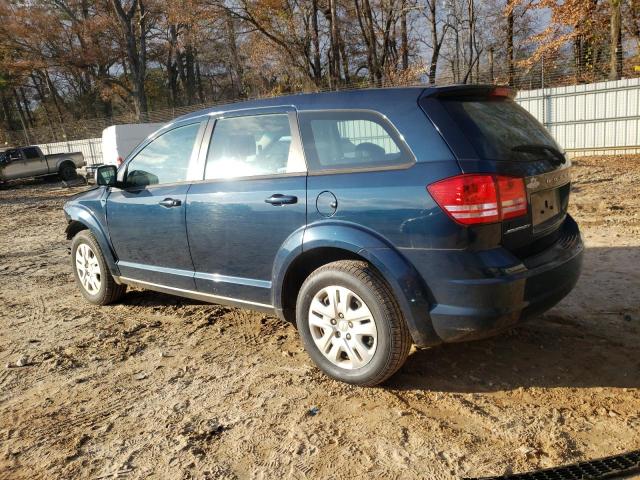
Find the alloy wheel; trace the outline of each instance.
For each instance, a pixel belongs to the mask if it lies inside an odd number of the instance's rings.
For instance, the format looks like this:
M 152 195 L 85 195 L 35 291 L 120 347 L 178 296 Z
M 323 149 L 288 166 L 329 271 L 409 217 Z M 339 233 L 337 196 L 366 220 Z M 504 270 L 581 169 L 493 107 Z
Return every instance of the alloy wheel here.
M 78 277 L 83 288 L 91 295 L 96 295 L 100 289 L 102 276 L 98 259 L 89 245 L 85 243 L 81 243 L 76 250 L 75 258 Z

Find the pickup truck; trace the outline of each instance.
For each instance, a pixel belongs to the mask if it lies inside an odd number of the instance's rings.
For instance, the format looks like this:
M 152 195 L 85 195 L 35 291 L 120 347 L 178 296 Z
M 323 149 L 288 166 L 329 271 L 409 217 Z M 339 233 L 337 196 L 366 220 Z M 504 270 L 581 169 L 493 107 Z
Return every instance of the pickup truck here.
M 76 169 L 86 165 L 82 152 L 53 154 L 48 155 L 44 155 L 39 147 L 35 146 L 24 146 L 26 147 L 11 148 L 0 150 L 0 182 L 22 178 L 42 176 L 57 175 L 63 180 L 70 180 L 76 177 Z

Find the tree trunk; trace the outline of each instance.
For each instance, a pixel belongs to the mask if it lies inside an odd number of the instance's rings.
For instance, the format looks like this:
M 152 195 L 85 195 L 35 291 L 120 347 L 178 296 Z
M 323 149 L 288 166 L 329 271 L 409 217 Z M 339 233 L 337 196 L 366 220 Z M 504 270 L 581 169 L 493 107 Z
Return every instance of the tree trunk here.
M 507 18 L 507 51 L 508 73 L 508 83 L 510 86 L 514 86 L 515 80 L 514 53 L 514 18 L 513 9 L 511 8 L 508 13 Z
M 20 98 L 22 102 L 27 121 L 30 127 L 34 127 L 35 126 L 35 122 L 28 102 L 26 97 L 25 92 L 23 87 L 20 87 L 19 90 Z
M 195 70 L 197 87 L 198 97 L 200 103 L 205 103 L 206 99 L 205 98 L 204 88 L 203 86 L 199 60 L 198 59 L 197 50 L 195 56 Z
M 336 88 L 340 80 L 340 57 L 337 36 L 337 30 L 338 28 L 337 23 L 336 0 L 329 0 L 330 18 L 330 53 L 331 51 L 330 60 L 330 74 L 332 82 L 332 87 Z
M 27 122 L 27 120 L 23 111 L 21 103 L 17 93 L 15 89 L 13 89 L 13 94 L 14 100 L 24 134 L 26 144 L 31 144 Z
M 318 11 L 318 4 L 317 0 L 312 0 L 312 32 L 311 30 L 313 49 L 313 73 L 316 86 L 320 86 L 322 78 L 321 65 L 321 56 L 319 40 Z
M 57 139 L 53 125 L 50 112 L 47 106 L 46 101 L 45 94 L 41 84 L 35 74 L 31 72 L 30 76 L 38 97 L 41 106 L 42 106 L 45 113 L 45 118 L 50 130 L 51 134 L 51 141 L 57 141 Z
M 428 4 L 430 12 L 430 21 L 431 41 L 433 46 L 433 50 L 430 62 L 429 73 L 428 75 L 430 84 L 435 84 L 437 68 L 442 40 L 438 38 L 437 19 L 436 17 L 437 13 L 437 4 L 436 0 L 431 0 Z M 444 33 L 442 37 L 444 39 Z
M 167 76 L 169 91 L 169 106 L 174 108 L 180 105 L 180 102 L 178 86 L 178 77 L 177 60 L 178 54 L 177 49 L 178 37 L 176 25 L 169 25 L 169 45 L 166 60 Z
M 7 128 L 7 130 L 17 130 L 18 127 L 15 121 L 9 100 L 7 98 L 4 93 L 0 93 L 0 102 L 2 106 L 3 111 Z
M 474 48 L 475 24 L 475 4 L 474 0 L 468 0 L 468 14 L 469 28 L 468 39 L 469 57 L 469 61 L 467 73 L 465 76 L 464 83 L 467 83 L 468 79 L 472 84 L 473 80 L 474 52 Z
M 610 31 L 610 65 L 609 80 L 619 80 L 622 75 L 622 30 L 621 25 L 622 21 L 621 14 L 621 0 L 610 0 L 611 6 Z
M 231 68 L 235 73 L 235 79 L 236 83 L 235 88 L 235 93 L 237 97 L 243 98 L 247 96 L 246 86 L 245 85 L 243 65 L 238 53 L 234 20 L 229 11 L 225 11 L 226 16 L 225 21 L 226 21 L 227 39 L 230 51 L 230 57 L 232 64 Z
M 132 77 L 134 104 L 135 113 L 137 117 L 138 121 L 147 121 L 148 105 L 145 86 L 146 72 L 146 39 L 147 29 L 145 15 L 146 11 L 144 5 L 143 0 L 133 0 L 128 10 L 125 10 L 121 0 L 110 0 L 120 22 L 126 46 L 126 51 Z M 137 12 L 137 22 L 134 18 Z
M 196 91 L 195 78 L 195 73 L 194 50 L 190 40 L 185 47 L 184 59 L 185 57 L 185 64 L 186 82 L 185 87 L 187 99 L 187 104 L 192 106 L 195 102 Z
M 406 2 L 407 1 L 403 0 L 401 6 L 402 11 L 401 12 L 400 22 L 401 36 L 401 60 L 402 70 L 407 70 L 409 65 L 409 48 L 408 43 L 407 20 Z
M 340 56 L 342 61 L 344 80 L 346 84 L 350 84 L 349 61 L 346 51 L 345 44 L 340 33 L 340 29 L 337 29 L 337 39 L 339 47 Z
M 367 22 L 363 14 L 362 9 L 365 5 L 361 6 L 359 0 L 354 0 L 356 11 L 356 16 L 366 45 L 367 61 L 367 66 L 369 78 L 369 81 L 372 85 L 375 81 L 375 68 L 373 56 L 373 49 L 371 45 L 372 41 L 375 42 L 375 36 L 371 40 L 369 37 L 369 28 L 366 26 Z
M 146 57 L 147 53 L 146 44 L 146 13 L 143 0 L 138 0 L 138 8 L 139 12 L 138 25 L 138 33 L 137 31 L 139 45 L 138 54 L 138 60 L 136 80 L 136 90 L 139 106 L 139 119 L 142 121 L 148 121 L 147 115 L 148 113 L 148 104 L 145 85 L 146 75 Z
M 372 10 L 369 0 L 363 0 L 364 13 L 368 30 L 368 34 L 370 41 L 369 47 L 371 51 L 372 65 L 374 78 L 377 86 L 381 86 L 383 77 L 377 51 L 377 39 L 375 33 L 375 28 Z
M 66 131 L 64 125 L 64 120 L 61 108 L 58 101 L 58 95 L 54 85 L 49 76 L 48 72 L 44 69 L 44 76 L 46 83 L 48 89 L 53 101 L 58 117 L 60 129 L 61 129 L 63 134 L 64 140 L 67 140 L 67 136 Z

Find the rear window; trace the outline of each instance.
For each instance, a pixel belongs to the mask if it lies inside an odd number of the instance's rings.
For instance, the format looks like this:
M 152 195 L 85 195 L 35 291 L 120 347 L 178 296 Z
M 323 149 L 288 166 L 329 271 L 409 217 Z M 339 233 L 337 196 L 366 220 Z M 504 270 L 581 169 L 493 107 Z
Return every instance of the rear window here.
M 310 170 L 362 169 L 393 167 L 401 167 L 412 162 L 413 157 L 395 129 L 383 116 L 374 112 L 373 111 L 328 111 L 302 112 L 299 117 L 305 152 L 306 152 Z
M 532 161 L 541 159 L 558 160 L 559 148 L 550 134 L 534 117 L 512 100 L 500 98 L 480 99 L 476 97 L 464 98 L 442 98 L 444 106 L 473 146 L 479 156 L 484 159 L 508 161 Z

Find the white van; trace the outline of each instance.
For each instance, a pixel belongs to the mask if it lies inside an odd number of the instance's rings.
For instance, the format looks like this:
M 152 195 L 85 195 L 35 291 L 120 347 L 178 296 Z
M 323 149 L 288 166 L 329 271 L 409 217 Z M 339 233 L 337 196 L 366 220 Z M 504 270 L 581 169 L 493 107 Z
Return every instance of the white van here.
M 161 128 L 165 124 L 159 123 L 145 123 L 143 124 L 123 124 L 110 126 L 103 130 L 102 137 L 102 147 L 103 163 L 115 165 L 119 166 L 135 148 L 139 144 L 151 134 Z

